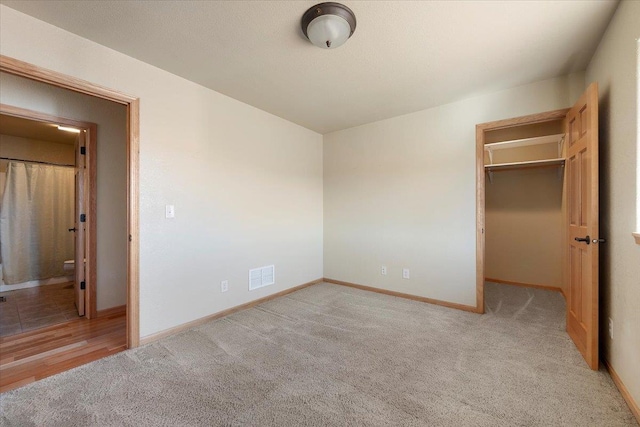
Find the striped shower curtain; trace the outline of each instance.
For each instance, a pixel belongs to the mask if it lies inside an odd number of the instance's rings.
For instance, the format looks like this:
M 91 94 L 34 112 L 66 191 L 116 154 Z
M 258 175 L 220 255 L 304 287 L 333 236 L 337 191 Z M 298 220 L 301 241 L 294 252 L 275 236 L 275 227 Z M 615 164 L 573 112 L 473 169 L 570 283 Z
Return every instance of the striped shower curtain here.
M 9 162 L 6 177 L 6 184 L 0 211 L 0 247 L 3 265 L 3 281 L 8 285 L 66 275 L 63 268 L 64 260 L 74 259 L 74 235 L 67 230 L 74 226 L 74 168 L 31 163 Z

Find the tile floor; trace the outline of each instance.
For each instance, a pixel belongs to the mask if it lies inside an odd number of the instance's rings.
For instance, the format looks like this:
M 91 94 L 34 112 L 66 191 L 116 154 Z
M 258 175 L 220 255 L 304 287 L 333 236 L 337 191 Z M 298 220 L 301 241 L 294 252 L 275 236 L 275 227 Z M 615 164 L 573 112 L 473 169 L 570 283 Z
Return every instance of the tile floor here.
M 0 302 L 0 337 L 9 336 L 60 323 L 79 318 L 75 305 L 73 282 L 60 283 L 62 284 L 49 285 L 13 291 L 3 292 L 0 295 L 6 297 L 6 302 Z

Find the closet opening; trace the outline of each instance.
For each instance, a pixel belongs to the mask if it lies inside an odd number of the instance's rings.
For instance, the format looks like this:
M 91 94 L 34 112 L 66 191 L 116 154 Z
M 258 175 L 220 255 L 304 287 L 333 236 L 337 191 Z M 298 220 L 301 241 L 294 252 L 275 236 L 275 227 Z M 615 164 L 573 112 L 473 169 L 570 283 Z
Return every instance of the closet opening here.
M 485 282 L 531 287 L 563 292 L 563 256 L 565 219 L 564 188 L 564 173 L 565 165 L 563 119 L 485 131 L 484 166 L 486 172 L 485 195 Z
M 477 230 L 477 310 L 483 313 L 485 309 L 485 281 L 510 285 L 535 287 L 563 292 L 564 284 L 564 274 L 565 200 L 564 188 L 565 180 L 565 155 L 566 149 L 565 120 L 567 109 L 476 125 Z
M 565 299 L 566 330 L 591 368 L 598 369 L 598 293 L 599 247 L 605 240 L 599 236 L 598 215 L 598 86 L 593 82 L 572 108 L 480 124 L 476 126 L 476 209 L 477 214 L 476 247 L 477 312 L 485 312 L 485 283 L 527 287 L 561 292 Z

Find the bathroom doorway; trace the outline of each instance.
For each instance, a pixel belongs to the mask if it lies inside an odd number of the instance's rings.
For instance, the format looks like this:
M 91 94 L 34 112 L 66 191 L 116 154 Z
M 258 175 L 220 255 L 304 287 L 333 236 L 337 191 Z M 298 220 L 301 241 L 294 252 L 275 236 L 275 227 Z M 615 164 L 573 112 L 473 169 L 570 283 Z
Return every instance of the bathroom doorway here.
M 84 316 L 88 318 L 95 317 L 96 306 L 95 291 L 95 192 L 96 184 L 95 163 L 96 125 L 42 114 L 3 105 L 0 120 L 0 266 L 0 336 L 7 337 L 75 320 Z
M 73 117 L 76 121 L 68 125 L 82 128 L 86 124 L 78 121 L 97 123 L 96 131 L 100 133 L 99 151 L 87 148 L 87 161 L 93 166 L 98 166 L 95 190 L 91 196 L 87 221 L 88 236 L 98 236 L 100 247 L 95 246 L 96 239 L 87 243 L 86 270 L 86 315 L 80 319 L 29 332 L 0 339 L 3 356 L 0 360 L 0 393 L 139 345 L 140 338 L 139 319 L 139 221 L 138 210 L 139 98 L 12 58 L 0 54 L 0 79 L 3 89 L 0 93 L 0 112 L 21 116 L 30 113 L 36 120 L 51 121 L 51 116 Z M 95 142 L 97 132 L 90 132 L 88 144 Z

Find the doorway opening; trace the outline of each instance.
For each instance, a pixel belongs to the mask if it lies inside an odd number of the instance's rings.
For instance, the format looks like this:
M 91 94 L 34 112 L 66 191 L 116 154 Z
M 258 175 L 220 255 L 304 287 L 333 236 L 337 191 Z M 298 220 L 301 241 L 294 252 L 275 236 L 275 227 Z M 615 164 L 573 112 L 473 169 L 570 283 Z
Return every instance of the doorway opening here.
M 2 328 L 1 336 L 5 337 L 83 317 L 96 318 L 95 265 L 95 197 L 91 194 L 95 189 L 95 124 L 78 122 L 58 117 L 44 117 L 41 113 L 34 119 L 31 112 L 2 105 L 0 113 L 1 140 L 0 153 L 0 253 L 3 258 L 1 263 L 0 292 L 4 299 L 0 321 Z M 87 220 L 80 220 L 80 211 Z
M 598 214 L 598 84 L 592 83 L 572 108 L 480 124 L 476 128 L 476 199 L 477 219 L 476 242 L 477 312 L 485 312 L 485 281 L 559 291 L 566 297 L 566 330 L 590 368 L 599 369 L 598 338 L 598 245 L 604 241 L 599 237 Z
M 91 193 L 91 197 L 78 198 L 86 202 L 86 206 L 75 212 L 74 224 L 67 228 L 77 239 L 79 230 L 86 231 L 87 241 L 78 245 L 86 251 L 86 257 L 76 250 L 73 258 L 74 284 L 85 282 L 84 296 L 74 288 L 74 307 L 85 306 L 84 317 L 12 336 L 0 337 L 2 356 L 0 360 L 0 393 L 115 353 L 139 345 L 139 331 L 138 274 L 139 270 L 138 169 L 139 100 L 135 98 L 88 82 L 0 55 L 0 76 L 3 81 L 3 100 L 25 108 L 0 104 L 0 111 L 10 116 L 60 124 L 79 130 L 77 137 L 75 171 L 96 171 L 98 153 L 96 149 L 97 125 L 102 129 L 100 161 L 105 163 L 95 181 L 74 174 L 74 180 L 83 185 L 74 185 L 74 194 L 86 190 Z M 86 117 L 99 125 L 61 117 L 66 112 L 68 117 Z M 78 265 L 85 265 L 86 278 L 76 276 Z M 96 182 L 99 178 L 102 183 L 98 195 Z M 97 236 L 100 236 L 100 251 L 96 250 Z M 76 168 L 82 161 L 86 162 L 86 168 Z M 30 109 L 35 106 L 35 110 L 46 110 L 50 115 Z M 96 222 L 96 203 L 99 215 Z
M 127 123 L 126 157 L 127 171 L 127 232 L 128 236 L 126 285 L 127 289 L 126 302 L 126 348 L 138 347 L 140 341 L 139 330 L 139 218 L 138 214 L 139 198 L 138 182 L 139 164 L 138 156 L 139 150 L 139 99 L 135 97 L 57 72 L 39 67 L 32 64 L 2 55 L 0 55 L 0 71 L 76 92 L 118 103 L 126 107 Z

